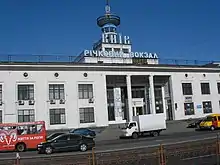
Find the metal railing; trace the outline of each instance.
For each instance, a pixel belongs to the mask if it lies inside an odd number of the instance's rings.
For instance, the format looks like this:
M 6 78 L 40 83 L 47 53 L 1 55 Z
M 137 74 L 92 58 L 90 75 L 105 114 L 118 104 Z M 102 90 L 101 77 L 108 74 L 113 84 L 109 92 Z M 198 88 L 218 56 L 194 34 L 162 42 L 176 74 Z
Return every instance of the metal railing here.
M 10 55 L 0 54 L 0 63 L 6 62 L 8 63 L 12 63 L 21 62 L 26 63 L 30 62 L 35 63 L 45 63 L 49 62 L 56 63 L 73 63 L 77 61 L 80 57 L 81 56 L 75 56 L 57 55 L 34 55 L 30 54 L 22 55 L 16 54 L 18 55 Z M 159 58 L 159 64 L 178 65 L 203 65 L 216 63 L 220 64 L 220 61 L 208 61 L 196 60 L 178 59 L 169 59 Z M 140 64 L 146 64 L 146 59 L 135 59 L 135 60 L 137 64 L 139 60 L 140 62 Z M 94 58 L 96 58 L 95 56 Z
M 193 164 L 204 165 L 220 165 L 220 144 L 219 137 L 217 134 L 217 137 L 213 139 L 198 141 L 186 142 L 182 144 L 169 145 L 165 145 L 161 144 L 156 147 L 150 148 L 144 147 L 140 149 L 123 150 L 119 151 L 117 150 L 110 152 L 97 152 L 95 148 L 92 149 L 90 153 L 82 154 L 73 155 L 75 154 L 64 155 L 62 154 L 54 156 L 42 156 L 27 158 L 20 157 L 17 153 L 15 159 L 5 160 L 0 161 L 0 165 L 7 165 L 11 164 L 18 165 L 26 165 L 24 164 L 33 165 L 42 165 L 46 164 L 55 165 L 113 165 L 138 165 L 142 164 L 153 165 L 189 165 Z

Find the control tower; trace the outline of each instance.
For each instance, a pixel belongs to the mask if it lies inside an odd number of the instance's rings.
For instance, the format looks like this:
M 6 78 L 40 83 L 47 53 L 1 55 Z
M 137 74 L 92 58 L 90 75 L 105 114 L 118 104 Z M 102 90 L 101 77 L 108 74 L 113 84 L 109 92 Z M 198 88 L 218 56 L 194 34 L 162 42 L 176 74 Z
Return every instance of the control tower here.
M 131 42 L 129 36 L 122 36 L 119 32 L 118 34 L 117 28 L 120 24 L 121 22 L 120 17 L 116 15 L 111 13 L 111 8 L 109 2 L 109 0 L 106 1 L 105 11 L 105 15 L 101 16 L 97 18 L 97 25 L 101 28 L 102 36 L 101 38 L 98 42 L 93 45 L 93 50 L 103 51 L 120 53 L 124 55 L 126 58 L 126 54 L 128 55 L 131 51 Z M 108 62 L 125 63 L 132 63 L 132 59 L 124 58 L 123 59 L 123 55 L 121 58 L 114 58 L 103 61 L 104 62 Z
M 106 0 L 105 10 L 105 14 L 102 16 L 98 17 L 96 21 L 98 26 L 101 30 L 101 39 L 98 40 L 98 42 L 94 43 L 92 49 L 90 50 L 84 50 L 75 60 L 75 62 L 92 63 L 117 63 L 130 64 L 138 62 L 143 59 L 143 61 L 149 64 L 156 64 L 158 63 L 157 56 L 154 54 L 149 53 L 145 52 L 132 52 L 131 47 L 132 49 L 132 45 L 129 36 L 122 36 L 119 32 L 118 34 L 118 29 L 117 29 L 121 22 L 121 21 L 120 17 L 114 14 L 112 14 L 109 2 L 109 0 Z

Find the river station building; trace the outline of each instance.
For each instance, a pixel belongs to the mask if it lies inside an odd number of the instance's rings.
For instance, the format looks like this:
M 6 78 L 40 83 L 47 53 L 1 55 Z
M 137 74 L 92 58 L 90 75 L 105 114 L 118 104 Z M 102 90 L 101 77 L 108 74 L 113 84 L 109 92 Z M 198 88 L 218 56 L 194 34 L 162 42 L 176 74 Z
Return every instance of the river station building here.
M 132 116 L 162 113 L 166 115 L 167 120 L 179 120 L 202 117 L 214 113 L 220 113 L 220 67 L 219 63 L 211 63 L 200 65 L 178 65 L 161 63 L 160 59 L 156 53 L 142 52 L 132 52 L 132 44 L 128 36 L 123 36 L 117 33 L 117 28 L 120 24 L 120 17 L 111 14 L 109 5 L 107 3 L 105 15 L 98 18 L 97 23 L 103 32 L 100 40 L 94 44 L 92 50 L 84 50 L 80 55 L 75 58 L 70 56 L 68 60 L 64 60 L 64 56 L 58 58 L 56 62 L 49 57 L 45 56 L 38 56 L 38 62 L 35 55 L 21 60 L 19 56 L 9 56 L 0 63 L 0 123 L 37 121 L 42 120 L 46 121 L 47 129 L 62 129 L 84 127 L 99 127 L 122 123 L 132 120 Z

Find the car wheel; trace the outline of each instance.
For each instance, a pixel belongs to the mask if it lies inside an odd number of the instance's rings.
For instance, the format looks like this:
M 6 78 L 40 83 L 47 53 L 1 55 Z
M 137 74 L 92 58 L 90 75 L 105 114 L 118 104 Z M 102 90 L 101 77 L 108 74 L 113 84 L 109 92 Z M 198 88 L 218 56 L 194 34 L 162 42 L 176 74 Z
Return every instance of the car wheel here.
M 150 134 L 154 137 L 159 136 L 160 132 L 159 134 L 159 131 L 154 131 Z
M 16 150 L 19 152 L 24 152 L 26 147 L 24 143 L 20 143 L 16 146 Z
M 133 133 L 132 136 L 133 139 L 137 139 L 138 138 L 138 134 L 137 133 Z
M 45 149 L 45 153 L 48 154 L 52 154 L 53 150 L 52 147 L 46 147 Z
M 87 151 L 87 145 L 85 144 L 81 144 L 79 147 L 80 151 L 83 152 Z

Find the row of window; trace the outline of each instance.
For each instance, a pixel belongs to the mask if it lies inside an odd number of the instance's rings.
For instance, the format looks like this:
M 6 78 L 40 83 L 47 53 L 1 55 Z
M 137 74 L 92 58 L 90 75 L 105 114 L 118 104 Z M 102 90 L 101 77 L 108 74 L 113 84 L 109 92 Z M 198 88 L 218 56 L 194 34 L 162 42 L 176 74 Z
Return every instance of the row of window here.
M 183 95 L 193 95 L 192 84 L 193 83 L 182 83 L 182 87 Z M 201 94 L 206 95 L 211 93 L 210 91 L 210 87 L 209 83 L 200 83 L 201 90 Z M 217 85 L 218 94 L 220 94 L 220 82 L 218 82 Z
M 113 48 L 115 49 L 109 48 L 104 48 L 106 49 L 104 50 L 109 52 L 114 50 L 114 52 L 121 52 L 122 51 L 124 53 L 129 53 L 129 49 L 127 49 L 123 48 L 122 50 L 119 48 Z
M 50 125 L 65 124 L 66 124 L 66 113 L 64 108 L 57 108 L 55 109 L 50 109 L 49 111 L 50 121 Z M 94 108 L 92 107 L 88 107 L 86 108 L 79 108 L 80 118 L 80 123 L 94 123 L 95 121 L 94 112 Z M 19 109 L 18 112 L 18 122 L 31 122 L 35 121 L 35 110 L 33 109 Z M 3 116 L 2 111 L 1 109 L 0 111 L 0 123 L 4 122 L 3 121 L 2 116 Z
M 20 84 L 17 86 L 18 94 L 18 100 L 34 100 L 34 85 L 32 84 Z M 49 84 L 49 100 L 58 100 L 65 99 L 65 95 L 64 84 Z M 91 84 L 78 84 L 78 95 L 79 99 L 86 99 L 93 98 L 93 85 Z M 0 85 L 0 100 L 2 100 L 2 85 Z
M 202 109 L 204 114 L 213 113 L 212 106 L 212 102 L 210 101 L 204 101 L 203 100 L 202 105 L 197 105 L 196 109 L 197 108 L 198 109 Z M 185 116 L 186 115 L 195 115 L 195 111 L 194 102 L 189 102 L 191 103 L 184 103 Z M 220 100 L 219 102 L 219 107 L 220 105 Z

